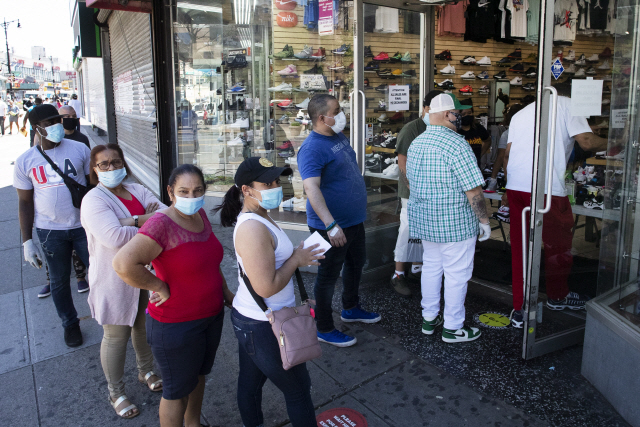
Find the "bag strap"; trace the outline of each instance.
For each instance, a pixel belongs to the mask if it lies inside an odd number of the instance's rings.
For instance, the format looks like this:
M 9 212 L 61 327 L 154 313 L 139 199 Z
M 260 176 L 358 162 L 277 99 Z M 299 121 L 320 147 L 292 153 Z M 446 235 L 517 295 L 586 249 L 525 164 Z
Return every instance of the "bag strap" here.
M 264 299 L 257 294 L 253 288 L 248 277 L 244 272 L 242 268 L 238 262 L 239 272 L 244 281 L 247 288 L 257 304 L 263 311 L 267 311 L 269 309 L 264 301 Z M 300 293 L 301 301 L 303 303 L 309 299 L 308 295 L 304 286 L 302 277 L 299 269 L 296 267 L 295 273 L 298 289 Z
M 63 179 L 63 180 L 68 177 L 67 176 L 63 174 L 61 170 L 59 168 L 42 149 L 40 145 L 37 145 L 36 148 L 49 164 L 55 172 L 57 172 Z

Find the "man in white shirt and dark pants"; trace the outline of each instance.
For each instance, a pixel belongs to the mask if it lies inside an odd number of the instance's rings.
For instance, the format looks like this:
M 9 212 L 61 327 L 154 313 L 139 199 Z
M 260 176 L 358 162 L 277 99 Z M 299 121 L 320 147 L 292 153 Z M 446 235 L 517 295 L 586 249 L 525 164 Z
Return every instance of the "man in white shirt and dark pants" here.
M 1 135 L 4 136 L 5 132 L 5 117 L 7 113 L 7 105 L 4 100 L 0 98 L 0 127 Z
M 574 310 L 583 309 L 588 297 L 569 291 L 568 278 L 572 268 L 573 258 L 571 252 L 573 236 L 572 231 L 574 220 L 570 202 L 566 194 L 564 177 L 567 163 L 576 141 L 584 151 L 599 151 L 607 149 L 607 140 L 594 135 L 585 117 L 574 117 L 571 113 L 571 99 L 565 96 L 559 96 L 556 125 L 556 139 L 551 208 L 544 220 L 542 236 L 544 246 L 547 307 L 553 310 L 562 310 L 568 308 Z M 514 310 L 511 317 L 512 327 L 523 328 L 523 281 L 521 217 L 524 208 L 530 206 L 532 179 L 533 173 L 532 169 L 534 146 L 535 103 L 532 103 L 513 116 L 509 130 L 508 142 L 505 155 L 505 167 L 507 163 L 507 194 L 510 210 L 512 269 L 512 285 Z M 563 93 L 563 87 L 557 86 L 559 94 Z

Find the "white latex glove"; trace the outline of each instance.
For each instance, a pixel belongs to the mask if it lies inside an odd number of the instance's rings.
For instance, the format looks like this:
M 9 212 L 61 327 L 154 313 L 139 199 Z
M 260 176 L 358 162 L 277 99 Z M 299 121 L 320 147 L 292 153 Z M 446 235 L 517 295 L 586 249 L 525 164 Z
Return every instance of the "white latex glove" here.
M 42 259 L 41 261 L 42 256 L 40 252 L 35 244 L 32 239 L 31 239 L 23 243 L 24 251 L 24 255 L 25 261 L 29 262 L 32 266 L 39 269 L 42 265 Z
M 480 228 L 480 231 L 478 241 L 483 242 L 481 241 L 485 241 L 489 239 L 491 235 L 491 227 L 489 223 L 485 224 L 484 225 L 481 221 L 479 224 Z

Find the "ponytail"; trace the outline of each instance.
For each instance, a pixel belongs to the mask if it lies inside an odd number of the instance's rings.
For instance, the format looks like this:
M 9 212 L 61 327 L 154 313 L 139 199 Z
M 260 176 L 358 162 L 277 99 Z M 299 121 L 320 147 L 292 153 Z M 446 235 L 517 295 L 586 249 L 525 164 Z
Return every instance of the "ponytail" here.
M 225 227 L 235 226 L 237 218 L 243 207 L 243 203 L 241 199 L 241 193 L 239 188 L 234 184 L 226 193 L 222 204 L 213 209 L 214 214 L 220 211 L 221 225 Z

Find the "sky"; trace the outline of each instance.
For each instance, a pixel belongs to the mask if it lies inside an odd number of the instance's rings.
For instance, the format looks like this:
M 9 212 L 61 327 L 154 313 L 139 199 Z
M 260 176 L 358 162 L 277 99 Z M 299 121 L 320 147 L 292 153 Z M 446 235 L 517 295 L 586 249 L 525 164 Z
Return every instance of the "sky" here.
M 70 21 L 69 0 L 0 0 L 0 20 L 10 21 L 19 19 L 21 28 L 17 28 L 17 23 L 9 24 L 8 31 L 9 48 L 14 48 L 16 55 L 31 57 L 31 46 L 45 46 L 47 56 L 57 57 L 62 70 L 71 70 L 72 56 L 72 50 L 74 45 L 73 32 Z M 0 27 L 0 36 L 1 50 L 5 52 L 5 41 L 3 28 Z

